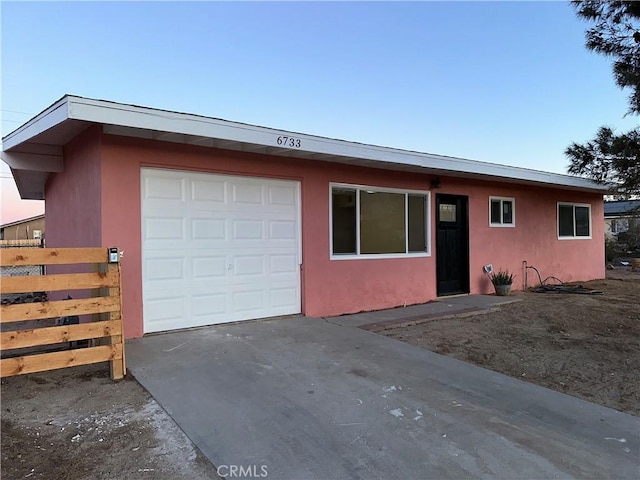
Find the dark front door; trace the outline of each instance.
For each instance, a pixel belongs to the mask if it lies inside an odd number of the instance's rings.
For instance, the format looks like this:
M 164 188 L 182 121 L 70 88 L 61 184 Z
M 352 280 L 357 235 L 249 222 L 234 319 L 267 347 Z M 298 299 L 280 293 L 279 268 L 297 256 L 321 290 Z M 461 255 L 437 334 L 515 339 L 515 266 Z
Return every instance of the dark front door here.
M 469 293 L 469 244 L 468 221 L 468 196 L 436 194 L 436 242 L 437 294 L 441 296 L 465 293 Z

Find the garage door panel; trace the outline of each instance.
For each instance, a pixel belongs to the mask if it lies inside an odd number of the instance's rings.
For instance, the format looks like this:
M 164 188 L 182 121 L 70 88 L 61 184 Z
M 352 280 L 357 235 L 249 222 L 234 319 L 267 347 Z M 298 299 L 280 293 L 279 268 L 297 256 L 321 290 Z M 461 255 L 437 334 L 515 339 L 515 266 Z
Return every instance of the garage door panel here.
M 172 297 L 156 298 L 148 299 L 145 303 L 145 314 L 149 314 L 157 322 L 166 322 L 170 321 L 175 323 L 181 319 L 186 317 L 186 297 L 183 295 L 177 295 Z
M 230 285 L 236 285 L 240 286 L 245 285 L 256 285 L 262 283 L 262 284 L 259 288 L 268 289 L 270 285 L 281 284 L 285 284 L 290 285 L 295 284 L 298 276 L 298 272 L 287 272 L 271 274 L 272 273 L 267 274 L 266 271 L 259 273 L 239 273 L 233 272 L 228 278 L 226 283 Z
M 150 201 L 156 200 L 161 201 L 165 201 L 170 200 L 182 203 L 186 200 L 186 190 L 185 186 L 186 180 L 183 178 L 176 178 L 175 176 L 155 175 L 153 176 L 148 176 L 143 179 L 144 185 L 143 191 L 145 200 Z
M 231 224 L 232 240 L 236 241 L 251 240 L 264 240 L 264 220 L 255 218 L 253 219 L 237 219 L 231 220 Z
M 207 180 L 205 175 L 201 178 L 190 182 L 191 190 L 191 197 L 193 208 L 219 208 L 225 205 L 227 196 L 226 189 L 226 182 L 221 180 Z
M 270 282 L 269 285 L 265 286 L 264 289 L 268 298 L 275 291 L 279 291 L 280 296 L 285 289 L 291 293 L 291 302 L 296 303 L 297 294 L 295 292 L 299 291 L 298 287 L 291 284 L 291 280 L 282 278 L 281 279 L 277 279 Z M 283 303 L 280 299 L 277 304 L 281 304 Z
M 232 305 L 233 311 L 240 313 L 252 311 L 264 312 L 266 306 L 265 297 L 265 293 L 263 289 L 243 289 L 242 286 L 236 287 L 236 291 L 232 291 Z
M 214 294 L 192 295 L 191 299 L 192 305 L 191 309 L 193 316 L 197 317 L 210 316 L 214 316 L 218 314 L 222 314 L 228 312 L 228 302 L 226 293 L 217 293 L 219 294 Z
M 292 274 L 296 275 L 298 271 L 297 259 L 295 255 L 285 253 L 280 254 L 271 254 L 268 258 L 268 270 L 271 275 L 286 274 Z
M 233 182 L 231 188 L 232 193 L 231 198 L 232 203 L 239 204 L 262 205 L 264 202 L 264 191 L 263 186 L 255 183 Z
M 174 171 L 142 169 L 143 274 L 143 292 L 145 332 L 149 332 L 296 313 L 300 313 L 299 228 L 298 222 L 299 187 L 297 182 Z
M 227 233 L 226 220 L 220 217 L 216 218 L 196 218 L 191 220 L 190 239 L 195 240 L 227 240 Z
M 199 280 L 203 280 L 215 278 L 224 278 L 227 270 L 227 262 L 225 256 L 195 256 L 191 258 L 192 270 L 192 278 L 194 281 Z
M 285 185 L 279 185 L 277 186 L 272 186 L 268 188 L 268 201 L 269 205 L 274 206 L 289 206 L 295 208 L 296 204 L 296 200 L 297 194 L 295 186 Z
M 263 255 L 236 255 L 232 257 L 233 275 L 238 276 L 246 276 L 248 275 L 253 276 L 257 275 L 264 276 L 265 272 L 265 259 Z
M 184 219 L 180 218 L 162 217 L 163 218 L 151 217 L 145 219 L 144 231 L 146 240 L 181 240 L 185 238 L 184 231 Z
M 272 240 L 296 240 L 297 234 L 297 226 L 295 221 L 289 220 L 276 220 L 268 222 L 268 238 Z
M 269 288 L 270 306 L 273 308 L 280 308 L 284 307 L 289 308 L 295 303 L 292 299 L 296 299 L 296 289 L 293 287 L 283 287 L 279 288 L 275 287 Z
M 145 262 L 145 278 L 150 282 L 173 280 L 183 280 L 186 274 L 185 261 L 184 257 L 159 257 L 155 258 L 148 258 Z
M 168 281 L 164 281 L 148 282 L 145 286 L 145 300 L 154 301 L 161 301 L 170 298 L 179 298 L 188 297 L 192 294 L 190 282 L 184 281 L 166 280 Z

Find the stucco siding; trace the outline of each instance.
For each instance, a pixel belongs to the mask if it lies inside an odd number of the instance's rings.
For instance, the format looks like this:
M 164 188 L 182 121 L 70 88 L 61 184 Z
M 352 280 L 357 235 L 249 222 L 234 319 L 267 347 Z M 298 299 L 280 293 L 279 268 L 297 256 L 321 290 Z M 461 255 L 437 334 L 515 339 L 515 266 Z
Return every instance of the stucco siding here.
M 109 244 L 116 244 L 124 250 L 123 271 L 125 328 L 127 336 L 142 335 L 142 286 L 140 221 L 140 167 L 157 167 L 297 180 L 301 181 L 302 211 L 302 312 L 308 315 L 316 316 L 383 308 L 399 304 L 412 304 L 426 301 L 435 295 L 433 258 L 329 261 L 329 182 L 367 184 L 399 188 L 426 189 L 430 177 L 386 171 L 382 177 L 378 171 L 331 164 L 286 159 L 139 140 L 105 135 L 103 142 L 103 194 L 102 211 L 103 240 Z
M 100 170 L 101 160 L 100 145 L 101 133 L 100 128 L 92 127 L 75 138 L 64 147 L 64 171 L 50 176 L 47 182 L 45 192 L 46 236 L 46 247 L 51 248 L 96 247 L 103 246 L 101 239 L 101 195 Z M 53 265 L 46 268 L 48 273 L 86 272 L 92 270 L 90 265 L 76 266 Z M 64 299 L 69 293 L 73 298 L 86 298 L 92 295 L 90 290 L 66 292 L 51 292 L 50 299 Z M 88 321 L 88 316 L 83 316 L 80 321 Z
M 436 297 L 435 219 L 433 214 L 436 193 L 469 195 L 470 241 L 470 293 L 492 293 L 492 287 L 481 269 L 484 264 L 491 263 L 497 268 L 507 268 L 517 275 L 515 288 L 521 288 L 524 280 L 523 261 L 538 268 L 544 276 L 555 276 L 566 282 L 604 277 L 603 213 L 602 196 L 443 177 L 441 188 L 431 191 L 431 256 L 415 258 L 330 260 L 329 221 L 329 183 L 333 182 L 405 189 L 430 190 L 430 176 L 273 157 L 105 135 L 102 139 L 101 204 L 100 242 L 105 245 L 117 245 L 124 251 L 123 268 L 125 335 L 132 337 L 142 335 L 142 304 L 140 167 L 155 167 L 297 180 L 301 181 L 303 266 L 302 271 L 302 312 L 310 316 L 324 316 L 427 302 Z M 592 240 L 557 240 L 556 205 L 557 200 L 592 204 Z M 489 227 L 489 196 L 515 197 L 516 201 L 516 228 Z
M 50 176 L 47 182 L 45 194 L 46 216 L 46 237 L 47 247 L 88 247 L 101 246 L 101 214 L 100 143 L 101 133 L 99 127 L 92 127 L 68 143 L 64 149 L 64 171 Z
M 138 157 L 137 149 L 130 149 L 125 145 L 113 144 L 113 137 L 106 136 L 103 140 L 102 183 L 103 194 L 102 201 L 102 241 L 104 245 L 117 246 L 123 255 L 121 259 L 121 273 L 123 296 L 123 316 L 126 338 L 142 336 L 143 332 L 142 301 L 141 224 L 140 168 L 142 159 Z
M 483 264 L 492 264 L 495 269 L 507 269 L 516 275 L 514 289 L 522 289 L 525 279 L 524 262 L 537 268 L 543 277 L 554 276 L 565 282 L 604 278 L 604 237 L 602 196 L 552 189 L 545 189 L 488 182 L 464 182 L 454 179 L 443 179 L 443 191 L 469 195 L 470 225 L 470 274 L 472 294 L 493 294 L 493 288 L 488 278 L 482 271 Z M 587 203 L 591 205 L 592 239 L 558 239 L 557 226 L 557 202 Z M 489 227 L 489 196 L 515 198 L 515 227 Z M 532 270 L 528 270 L 529 287 L 537 282 L 537 274 Z M 450 190 L 446 185 L 452 184 Z

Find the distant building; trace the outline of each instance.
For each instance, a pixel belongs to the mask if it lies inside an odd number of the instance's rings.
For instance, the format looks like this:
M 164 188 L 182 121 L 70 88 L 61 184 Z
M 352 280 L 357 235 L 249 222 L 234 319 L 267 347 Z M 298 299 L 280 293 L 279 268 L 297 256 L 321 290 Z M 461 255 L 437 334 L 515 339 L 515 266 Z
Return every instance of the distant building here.
M 45 231 L 45 214 L 36 216 L 8 223 L 0 226 L 0 240 L 15 240 L 38 239 L 44 239 Z
M 605 235 L 610 238 L 626 232 L 640 222 L 640 200 L 627 200 L 623 201 L 617 201 L 605 202 L 604 207 L 605 229 Z

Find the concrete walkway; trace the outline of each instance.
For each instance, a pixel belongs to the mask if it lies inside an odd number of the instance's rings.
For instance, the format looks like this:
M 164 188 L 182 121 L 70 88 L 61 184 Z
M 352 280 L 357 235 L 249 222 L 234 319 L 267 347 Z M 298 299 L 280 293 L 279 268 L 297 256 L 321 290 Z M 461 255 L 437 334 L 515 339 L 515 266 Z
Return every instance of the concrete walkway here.
M 478 295 L 461 295 L 450 297 L 441 297 L 434 301 L 428 303 L 390 309 L 333 317 L 328 317 L 328 321 L 345 326 L 366 326 L 368 330 L 374 330 L 388 326 L 414 323 L 434 318 L 488 312 L 504 304 L 519 302 L 519 298 L 512 296 Z
M 127 360 L 131 371 L 216 466 L 241 466 L 259 478 L 262 472 L 275 479 L 388 479 L 535 478 L 640 478 L 640 419 L 546 389 L 354 327 L 362 318 L 321 319 L 297 317 L 219 326 L 145 337 L 127 343 Z M 438 305 L 377 312 L 388 320 L 419 316 L 419 308 L 446 308 Z M 468 299 L 455 300 L 463 305 L 449 310 L 465 311 Z

